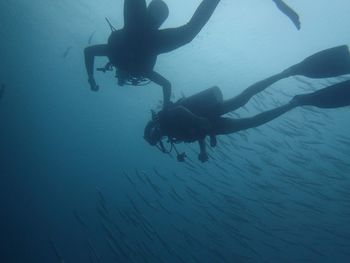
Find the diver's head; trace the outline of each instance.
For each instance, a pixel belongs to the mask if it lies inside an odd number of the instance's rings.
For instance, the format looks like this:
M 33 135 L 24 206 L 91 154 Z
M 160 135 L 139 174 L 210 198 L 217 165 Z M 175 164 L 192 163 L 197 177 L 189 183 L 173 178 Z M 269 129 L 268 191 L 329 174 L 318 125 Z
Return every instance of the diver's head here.
M 160 28 L 160 26 L 164 23 L 167 18 L 169 14 L 169 10 L 168 7 L 164 1 L 160 0 L 152 0 L 150 4 L 149 4 L 147 8 L 149 23 L 151 27 L 151 28 L 156 29 Z
M 148 122 L 144 130 L 144 138 L 149 144 L 153 146 L 157 145 L 157 143 L 161 141 L 162 137 L 162 133 L 159 124 L 159 122 L 154 120 L 152 120 Z

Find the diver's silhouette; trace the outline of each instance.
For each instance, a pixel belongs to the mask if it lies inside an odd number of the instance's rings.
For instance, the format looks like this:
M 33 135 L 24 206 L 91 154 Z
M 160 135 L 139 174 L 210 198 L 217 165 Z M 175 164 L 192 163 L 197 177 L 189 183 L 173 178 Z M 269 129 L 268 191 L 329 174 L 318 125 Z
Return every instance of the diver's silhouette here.
M 231 99 L 224 101 L 220 90 L 216 87 L 204 91 L 187 98 L 180 100 L 169 107 L 152 116 L 152 120 L 145 126 L 144 137 L 147 142 L 152 145 L 156 145 L 164 152 L 166 152 L 162 142 L 162 139 L 167 137 L 173 147 L 176 142 L 190 142 L 199 141 L 200 149 L 199 159 L 203 162 L 209 160 L 205 147 L 205 137 L 210 136 L 212 146 L 216 145 L 215 135 L 235 133 L 236 132 L 259 126 L 272 120 L 292 109 L 299 106 L 313 106 L 321 108 L 336 108 L 350 105 L 350 80 L 345 81 L 322 89 L 312 93 L 299 95 L 295 96 L 289 103 L 271 110 L 259 114 L 250 118 L 237 119 L 222 117 L 222 115 L 235 110 L 243 106 L 255 95 L 281 79 L 296 75 L 301 75 L 313 78 L 328 78 L 350 73 L 350 55 L 348 46 L 340 46 L 319 52 L 309 57 L 297 64 L 278 74 L 272 76 L 254 84 L 246 89 L 239 95 Z
M 107 56 L 110 61 L 103 70 L 108 70 L 113 65 L 116 69 L 116 75 L 119 85 L 129 84 L 134 85 L 138 85 L 147 79 L 154 82 L 163 88 L 164 104 L 166 104 L 170 101 L 171 89 L 171 85 L 169 81 L 153 69 L 156 63 L 158 55 L 172 51 L 192 41 L 208 21 L 214 11 L 220 0 L 203 0 L 188 23 L 182 26 L 175 28 L 159 29 L 168 16 L 168 6 L 161 0 L 154 0 L 146 7 L 146 0 L 124 0 L 124 28 L 117 30 L 111 26 L 112 31 L 107 44 L 91 46 L 85 49 L 85 61 L 89 84 L 92 90 L 97 91 L 99 87 L 96 83 L 93 75 L 94 59 L 95 56 Z

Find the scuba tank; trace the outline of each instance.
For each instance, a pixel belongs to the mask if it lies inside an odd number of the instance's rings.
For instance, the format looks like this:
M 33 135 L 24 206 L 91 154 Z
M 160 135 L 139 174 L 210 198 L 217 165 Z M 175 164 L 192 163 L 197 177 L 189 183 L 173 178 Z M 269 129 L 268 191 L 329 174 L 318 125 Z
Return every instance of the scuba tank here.
M 108 56 L 109 62 L 105 66 L 101 68 L 96 69 L 104 73 L 108 71 L 113 71 L 113 68 L 115 68 L 115 76 L 118 80 L 118 85 L 121 86 L 127 85 L 140 86 L 148 85 L 151 81 L 147 78 L 143 76 L 143 74 L 139 72 L 139 68 L 135 67 L 139 61 L 135 62 L 133 56 L 135 56 L 134 52 L 130 52 L 130 43 L 127 41 L 125 33 L 122 29 L 118 30 L 112 25 L 108 18 L 105 18 L 111 30 L 111 33 L 108 39 L 107 45 L 109 49 Z M 154 66 L 155 62 L 155 58 L 154 61 L 149 62 Z
M 289 68 L 292 75 L 300 75 L 311 78 L 323 78 L 334 77 L 350 73 L 350 55 L 349 48 L 346 44 L 341 46 L 339 46 L 318 52 L 308 57 L 301 62 Z
M 199 117 L 210 119 L 218 117 L 221 115 L 221 106 L 223 102 L 223 97 L 221 91 L 218 87 L 214 86 L 191 96 L 186 98 L 182 98 L 170 106 L 171 107 L 183 106 L 184 107 Z M 168 137 L 168 142 L 170 145 L 167 150 L 161 139 L 158 142 L 157 146 L 159 150 L 164 153 L 169 153 L 175 150 L 178 162 L 184 162 L 186 157 L 186 153 L 179 153 L 175 145 L 180 142 L 175 139 Z M 163 117 L 158 115 L 163 111 L 159 113 L 152 112 L 152 118 L 153 122 L 162 122 Z M 152 136 L 149 130 L 146 125 L 145 132 L 145 138 L 151 138 Z M 149 122 L 148 126 L 151 127 Z
M 218 87 L 215 86 L 195 94 L 189 97 L 181 99 L 174 104 L 174 106 L 180 105 L 186 108 L 196 115 L 200 117 L 210 118 L 213 117 L 217 117 L 220 111 L 220 108 L 223 101 L 223 97 L 221 91 Z

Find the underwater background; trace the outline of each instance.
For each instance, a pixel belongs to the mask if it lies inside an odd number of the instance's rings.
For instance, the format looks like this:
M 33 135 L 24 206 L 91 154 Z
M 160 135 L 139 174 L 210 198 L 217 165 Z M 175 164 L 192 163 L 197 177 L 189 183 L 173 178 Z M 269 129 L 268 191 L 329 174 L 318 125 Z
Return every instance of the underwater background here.
M 326 110 L 305 107 L 296 109 L 263 126 L 228 136 L 219 136 L 218 147 L 209 150 L 210 162 L 203 164 L 197 160 L 198 148 L 196 144 L 180 145 L 178 149 L 187 153 L 189 160 L 185 163 L 176 162 L 176 155 L 165 155 L 143 141 L 143 129 L 150 117 L 150 111 L 160 105 L 161 89 L 153 84 L 146 87 L 118 87 L 113 74 L 94 73 L 101 88 L 97 93 L 90 91 L 84 66 L 83 49 L 90 44 L 105 43 L 110 33 L 105 16 L 118 28 L 123 27 L 122 0 L 93 1 L 1 0 L 0 5 L 0 81 L 5 87 L 0 103 L 0 262 L 261 262 L 350 262 L 350 161 L 349 108 Z M 301 31 L 297 30 L 270 0 L 222 0 L 211 19 L 194 41 L 172 53 L 161 55 L 155 69 L 173 82 L 174 99 L 193 94 L 214 85 L 220 86 L 225 98 L 230 98 L 255 82 L 278 72 L 320 50 L 349 43 L 350 2 L 346 0 L 286 1 L 301 17 Z M 324 87 L 340 79 L 310 79 L 297 77 L 280 81 L 251 100 L 246 107 L 234 113 L 234 117 L 248 117 L 286 102 L 294 95 Z M 188 22 L 200 0 L 166 0 L 171 14 L 163 27 L 174 27 Z M 94 66 L 104 66 L 107 60 L 99 57 Z

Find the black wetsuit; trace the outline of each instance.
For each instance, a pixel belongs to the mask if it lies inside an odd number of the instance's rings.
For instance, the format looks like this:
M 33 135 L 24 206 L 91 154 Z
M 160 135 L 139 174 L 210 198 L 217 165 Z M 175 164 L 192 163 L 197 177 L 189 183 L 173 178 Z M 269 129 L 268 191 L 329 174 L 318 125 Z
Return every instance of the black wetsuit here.
M 146 74 L 153 70 L 158 55 L 164 53 L 172 51 L 192 41 L 197 35 L 210 18 L 220 0 L 204 0 L 197 9 L 190 21 L 183 26 L 175 28 L 171 28 L 159 30 L 150 28 L 147 19 L 147 9 L 145 0 L 125 0 L 124 13 L 124 29 L 112 33 L 108 42 L 109 52 L 109 56 L 114 65 L 124 70 L 137 74 Z
M 145 0 L 125 0 L 124 7 L 124 28 L 113 32 L 109 38 L 107 45 L 99 45 L 88 47 L 85 51 L 85 61 L 88 74 L 91 81 L 90 85 L 94 86 L 93 73 L 93 56 L 107 56 L 112 64 L 117 68 L 118 72 L 119 84 L 122 85 L 129 78 L 146 78 L 158 84 L 163 87 L 164 95 L 164 101 L 170 99 L 170 82 L 153 70 L 158 55 L 172 51 L 192 41 L 202 29 L 212 15 L 220 0 L 203 0 L 188 23 L 180 27 L 163 29 L 152 28 L 149 23 L 146 2 Z

